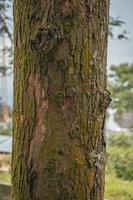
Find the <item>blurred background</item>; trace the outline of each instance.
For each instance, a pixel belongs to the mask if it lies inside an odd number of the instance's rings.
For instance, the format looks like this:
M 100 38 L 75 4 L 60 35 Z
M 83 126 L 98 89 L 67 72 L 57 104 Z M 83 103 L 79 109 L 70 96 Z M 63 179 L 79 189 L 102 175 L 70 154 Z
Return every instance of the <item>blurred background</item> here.
M 133 11 L 133 0 L 111 0 L 110 7 L 110 23 L 108 49 L 108 64 L 107 68 L 108 72 L 108 89 L 110 90 L 112 97 L 112 101 L 108 110 L 107 111 L 106 124 L 107 146 L 106 176 L 105 193 L 105 200 L 133 200 L 133 124 Z M 9 200 L 11 184 L 10 177 L 10 168 L 12 137 L 12 116 L 13 94 L 13 57 L 12 34 L 13 30 L 12 13 L 12 0 L 0 0 L 0 200 Z

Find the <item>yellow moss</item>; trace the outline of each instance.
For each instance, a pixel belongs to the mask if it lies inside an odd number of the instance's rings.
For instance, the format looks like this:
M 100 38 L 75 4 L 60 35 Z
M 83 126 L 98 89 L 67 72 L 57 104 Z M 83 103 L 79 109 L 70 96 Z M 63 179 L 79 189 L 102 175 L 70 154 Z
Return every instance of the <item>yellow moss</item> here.
M 82 74 L 83 80 L 87 80 L 89 76 L 89 58 L 90 60 L 89 56 L 90 58 L 89 53 L 90 50 L 88 46 L 88 42 L 85 43 L 85 45 L 87 46 L 83 47 L 82 52 L 82 66 L 83 64 L 82 70 Z
M 89 189 L 90 192 L 92 188 L 95 180 L 94 181 L 95 173 L 95 169 L 93 168 L 89 168 L 87 172 L 87 181 Z

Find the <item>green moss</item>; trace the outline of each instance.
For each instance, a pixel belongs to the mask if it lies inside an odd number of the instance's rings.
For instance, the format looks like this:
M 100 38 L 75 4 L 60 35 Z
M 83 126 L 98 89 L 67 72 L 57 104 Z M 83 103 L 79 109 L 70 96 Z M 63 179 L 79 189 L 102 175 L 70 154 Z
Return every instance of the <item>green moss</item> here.
M 29 115 L 31 118 L 31 119 L 35 119 L 35 116 L 37 111 L 36 110 L 36 103 L 33 95 L 32 99 L 31 97 L 28 103 L 27 111 Z
M 73 190 L 69 192 L 71 192 L 71 199 L 73 200 L 77 199 L 78 200 L 85 199 L 86 197 L 86 189 L 87 185 L 85 185 L 86 180 L 86 176 L 85 178 L 82 168 L 82 165 L 84 165 L 84 163 L 80 164 L 82 163 L 76 162 L 72 162 L 72 166 L 70 172 L 70 177 L 73 182 L 73 185 L 72 186 Z
M 47 175 L 48 180 L 54 179 L 54 177 L 56 173 L 56 160 L 50 160 L 47 164 L 45 170 L 45 172 Z
M 88 114 L 90 107 L 94 104 L 92 95 L 92 101 L 87 102 L 86 93 L 91 99 L 91 93 L 87 92 L 89 83 L 88 77 L 89 73 L 90 54 L 92 54 L 93 48 L 89 50 L 89 40 L 92 34 L 90 28 L 93 23 L 94 25 L 94 32 L 96 27 L 94 23 L 97 17 L 88 18 L 84 5 L 77 1 L 67 2 L 64 16 L 62 10 L 62 2 L 55 1 L 51 5 L 51 9 L 47 5 L 45 9 L 37 0 L 36 2 L 37 6 L 31 5 L 27 2 L 26 9 L 22 6 L 24 14 L 22 25 L 17 21 L 22 16 L 17 16 L 20 12 L 20 4 L 16 2 L 15 5 L 17 9 L 15 19 L 21 27 L 20 32 L 16 29 L 15 30 L 18 39 L 18 43 L 15 47 L 15 51 L 18 52 L 17 63 L 15 63 L 16 75 L 17 80 L 15 84 L 17 91 L 17 97 L 15 102 L 15 106 L 20 114 L 24 114 L 24 122 L 20 124 L 20 117 L 16 117 L 17 121 L 14 123 L 16 139 L 15 149 L 14 176 L 15 187 L 13 189 L 17 200 L 21 191 L 21 198 L 28 200 L 33 198 L 29 195 L 37 195 L 39 200 L 79 200 L 89 198 L 89 194 L 87 182 L 92 182 L 92 173 L 87 178 L 88 167 L 87 162 L 91 164 L 92 168 L 97 166 L 98 155 L 96 156 L 89 152 L 88 156 L 89 162 L 85 157 L 87 146 L 90 150 L 95 143 L 96 138 L 94 132 L 99 129 L 97 125 L 94 127 L 88 123 Z M 45 113 L 38 118 L 40 106 L 37 100 L 35 88 L 38 89 L 34 83 L 29 86 L 29 81 L 30 75 L 33 75 L 33 80 L 38 72 L 39 85 L 40 90 L 44 90 L 44 96 L 48 101 L 48 108 L 46 112 L 42 109 Z M 40 148 L 34 149 L 39 154 L 36 160 L 29 161 L 30 152 L 29 147 L 36 129 L 39 137 L 40 126 L 45 126 L 44 140 L 37 138 Z M 63 48 L 63 43 L 60 43 L 64 38 L 69 40 L 70 46 L 66 45 L 68 51 L 67 55 L 58 57 Z M 33 181 L 26 182 L 30 176 L 27 169 L 33 164 L 37 175 Z M 31 34 L 38 42 L 32 50 L 31 43 Z M 47 23 L 50 27 L 46 27 L 42 22 L 48 13 Z M 97 47 L 95 44 L 98 40 L 96 36 L 96 42 L 91 41 L 92 46 Z M 92 133 L 90 141 L 88 139 L 88 132 Z M 69 106 L 71 104 L 70 109 L 60 109 Z M 36 17 L 32 21 L 33 14 L 33 10 Z M 45 124 L 36 123 L 36 120 L 40 121 Z M 96 190 L 100 194 L 101 187 Z M 67 106 L 61 107 L 65 102 Z M 57 28 L 51 27 L 52 24 Z M 58 9 L 52 9 L 53 6 Z M 32 31 L 31 27 L 36 29 Z M 22 108 L 19 107 L 22 102 Z M 66 8 L 70 5 L 70 9 Z M 97 133 L 101 134 L 101 130 Z M 22 5 L 25 4 L 22 0 Z M 31 20 L 31 25 L 28 21 Z M 88 85 L 86 84 L 88 80 Z
M 57 63 L 57 70 L 61 70 L 63 75 L 65 74 L 66 68 L 67 70 L 67 59 L 63 60 L 58 60 Z M 63 74 L 63 73 L 64 73 L 64 74 Z
M 57 195 L 57 200 L 67 200 L 65 199 L 69 200 L 72 200 L 72 189 L 70 185 L 61 185 L 61 191 L 59 195 L 58 197 Z
M 89 58 L 90 60 L 89 55 L 89 51 L 90 51 L 88 46 L 88 42 L 86 42 L 86 46 L 84 48 L 83 46 L 82 53 L 82 62 L 81 60 L 82 66 L 82 73 L 81 71 L 82 75 L 83 80 L 87 80 L 89 76 Z
M 76 138 L 80 139 L 80 128 L 79 127 L 75 127 L 75 129 L 74 129 L 70 132 L 69 133 L 70 138 L 72 139 Z

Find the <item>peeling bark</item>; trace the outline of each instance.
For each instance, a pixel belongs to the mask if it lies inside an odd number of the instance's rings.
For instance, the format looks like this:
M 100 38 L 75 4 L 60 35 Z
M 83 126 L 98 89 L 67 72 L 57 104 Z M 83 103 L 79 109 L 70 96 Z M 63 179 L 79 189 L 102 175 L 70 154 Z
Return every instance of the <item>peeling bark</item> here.
M 13 144 L 12 167 L 12 200 L 104 200 L 104 180 L 105 154 L 105 140 L 104 125 L 106 109 L 110 101 L 109 93 L 106 88 L 107 77 L 106 72 L 107 39 L 108 35 L 108 16 L 109 4 L 108 0 L 104 0 L 100 1 L 96 0 L 55 0 L 51 1 L 43 0 L 26 0 L 22 1 L 18 0 L 14 0 L 14 49 L 15 53 L 14 62 L 14 100 L 13 123 Z

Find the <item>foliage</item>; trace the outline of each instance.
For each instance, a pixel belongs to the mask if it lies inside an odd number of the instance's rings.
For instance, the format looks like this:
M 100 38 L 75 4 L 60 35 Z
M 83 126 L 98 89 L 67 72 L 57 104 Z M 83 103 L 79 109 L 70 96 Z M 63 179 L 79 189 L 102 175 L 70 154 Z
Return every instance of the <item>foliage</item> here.
M 124 63 L 126 64 L 121 64 L 117 66 L 111 66 L 109 77 L 110 77 L 109 82 L 109 87 L 113 98 L 112 107 L 116 109 L 116 115 L 115 113 L 116 119 L 118 122 L 120 117 L 124 112 L 133 112 L 133 80 L 132 76 L 133 72 L 133 64 Z
M 105 189 L 105 199 L 108 200 L 133 200 L 133 193 L 132 189 L 133 181 L 125 181 L 116 177 L 116 175 L 112 172 L 114 171 L 110 171 L 110 173 L 105 175 L 107 176 L 106 177 L 105 182 L 106 182 Z
M 117 176 L 122 179 L 127 180 L 133 180 L 133 154 L 132 156 L 133 149 L 129 149 L 129 150 L 122 154 L 115 156 L 114 163 L 115 168 Z
M 6 66 L 3 66 L 3 63 L 1 64 L 0 69 L 1 74 L 4 76 L 7 74 L 9 74 L 13 72 L 9 70 L 12 68 L 13 58 L 12 59 L 13 53 L 13 47 L 12 49 L 13 44 L 12 29 L 13 31 L 12 24 L 11 10 L 12 6 L 12 0 L 0 0 L 0 38 L 3 44 L 4 45 L 1 45 L 0 51 L 5 54 L 5 55 L 7 59 Z M 6 43 L 4 42 L 7 41 Z
M 119 148 L 118 147 L 122 148 L 126 147 L 124 148 L 131 147 L 133 144 L 133 135 L 128 133 L 118 132 L 117 133 L 115 132 L 111 134 L 107 137 L 107 143 L 109 146 L 110 147 L 115 147 Z
M 124 148 L 126 147 L 121 148 L 115 147 L 111 147 L 113 148 L 109 148 L 108 153 L 109 153 L 109 157 L 108 157 L 110 165 L 110 166 L 112 165 L 115 171 L 117 177 L 122 179 L 125 180 L 133 180 L 133 167 L 132 169 L 133 163 L 133 155 L 132 157 L 133 148 L 131 147 Z
M 132 169 L 133 163 L 133 158 L 132 154 L 133 150 L 133 136 L 132 134 L 124 133 L 114 133 L 108 137 L 108 146 L 109 144 L 108 151 L 109 156 L 108 159 L 111 167 L 112 165 L 115 170 L 115 174 L 116 172 L 117 177 L 126 180 L 133 180 L 133 167 Z
M 114 28 L 117 27 L 121 27 L 124 23 L 125 25 L 125 22 L 121 20 L 120 19 L 119 17 L 115 18 L 110 16 L 109 23 L 110 27 L 109 25 L 109 36 L 112 38 L 114 38 Z M 123 32 L 118 34 L 117 37 L 119 39 L 128 39 L 127 36 L 127 31 L 123 30 Z
M 133 168 L 132 170 L 133 163 L 133 159 L 132 155 L 133 149 L 132 145 L 133 141 L 133 136 L 130 132 L 130 134 L 126 133 L 114 133 L 110 135 L 109 135 L 107 139 L 108 148 L 107 149 L 107 155 L 106 176 L 106 180 L 105 195 L 106 199 L 111 200 L 119 200 L 117 199 L 124 200 L 132 200 L 133 198 L 132 186 L 133 184 Z
M 3 34 L 1 33 L 5 33 L 7 34 L 9 39 L 12 41 L 12 38 L 11 29 L 9 29 L 9 27 L 11 24 L 10 22 L 12 21 L 11 16 L 10 18 L 8 14 L 8 10 L 11 6 L 11 2 L 13 1 L 9 0 L 0 0 L 0 33 Z

